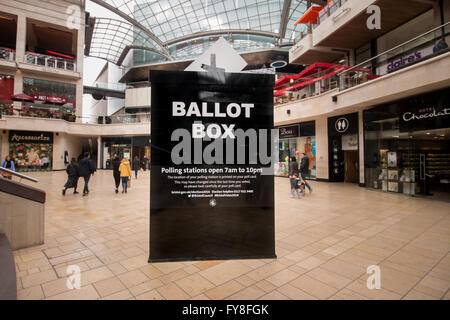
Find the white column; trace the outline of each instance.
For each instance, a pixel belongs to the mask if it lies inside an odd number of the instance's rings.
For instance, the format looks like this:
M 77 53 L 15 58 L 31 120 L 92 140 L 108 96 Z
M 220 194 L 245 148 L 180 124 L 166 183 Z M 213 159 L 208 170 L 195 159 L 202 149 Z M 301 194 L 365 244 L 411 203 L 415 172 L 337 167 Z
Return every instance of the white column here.
M 101 143 L 101 136 L 98 136 L 97 139 L 97 168 L 100 169 L 101 167 L 102 148 Z
M 84 18 L 85 12 L 83 9 L 81 12 L 81 24 L 80 29 L 75 32 L 74 36 L 76 39 L 76 49 L 77 47 L 76 54 L 77 55 L 76 62 L 76 67 L 75 71 L 80 73 L 81 77 L 77 84 L 76 93 L 76 103 L 77 105 L 76 110 L 77 122 L 82 122 L 83 110 L 83 71 L 84 53 L 85 31 L 85 23 Z
M 23 63 L 24 61 L 26 42 L 26 17 L 20 14 L 17 18 L 17 24 L 16 47 L 16 54 L 15 58 L 17 63 Z M 19 68 L 14 75 L 14 94 L 18 94 L 23 93 L 23 77 L 22 72 Z M 22 102 L 14 102 L 14 108 L 21 108 Z
M 363 109 L 358 112 L 359 133 L 359 183 L 364 184 L 365 182 L 365 177 L 364 172 L 365 174 L 365 170 L 364 164 L 365 166 L 364 157 L 364 130 L 363 113 Z
M 26 17 L 20 14 L 17 18 L 17 25 L 16 46 L 16 61 L 19 62 L 24 62 L 25 49 L 26 45 Z

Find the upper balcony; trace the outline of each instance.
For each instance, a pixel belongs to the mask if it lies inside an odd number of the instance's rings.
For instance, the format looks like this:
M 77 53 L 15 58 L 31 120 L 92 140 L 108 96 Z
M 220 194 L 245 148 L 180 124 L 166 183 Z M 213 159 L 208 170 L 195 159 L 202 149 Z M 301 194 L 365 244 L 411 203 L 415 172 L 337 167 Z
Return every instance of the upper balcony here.
M 54 117 L 46 117 L 41 114 L 35 113 L 37 110 L 23 114 L 16 110 L 12 109 L 6 111 L 0 118 L 0 129 L 5 130 L 15 130 L 61 132 L 74 135 L 83 136 L 121 136 L 150 135 L 150 114 L 138 114 L 130 115 L 126 114 L 107 117 L 93 117 L 91 121 L 82 123 L 80 122 L 72 122 L 65 119 Z M 93 119 L 98 118 L 98 123 Z
M 450 49 L 445 40 L 450 37 L 450 21 L 421 35 L 411 39 L 355 66 L 350 67 L 334 64 L 319 63 L 311 66 L 295 76 L 286 76 L 278 80 L 275 89 L 275 121 L 278 126 L 302 119 L 306 121 L 311 117 L 328 113 L 341 109 L 360 107 L 367 107 L 450 86 Z
M 79 44 L 79 37 L 81 30 L 70 29 L 65 26 L 52 24 L 52 23 L 27 17 L 24 19 L 19 19 L 16 15 L 0 12 L 0 67 L 9 71 L 13 71 L 20 69 L 28 73 L 38 73 L 53 77 L 74 80 L 81 80 L 83 68 L 82 64 L 83 58 L 83 48 Z
M 24 57 L 24 61 L 18 63 L 19 67 L 30 72 L 46 73 L 50 75 L 64 78 L 79 79 L 81 78 L 81 74 L 78 70 L 77 65 L 73 58 L 72 59 L 68 58 L 31 52 L 26 52 Z
M 314 56 L 315 61 L 328 62 L 335 61 L 337 55 L 343 56 L 343 50 L 356 49 L 407 22 L 419 15 L 433 8 L 432 1 L 412 0 L 329 0 L 327 5 L 320 10 L 315 18 L 308 26 L 308 35 L 301 35 L 297 42 L 290 51 L 290 63 L 307 64 L 312 63 L 311 60 Z M 372 13 L 367 11 L 368 8 L 373 5 L 380 7 L 381 29 L 368 29 L 367 22 Z

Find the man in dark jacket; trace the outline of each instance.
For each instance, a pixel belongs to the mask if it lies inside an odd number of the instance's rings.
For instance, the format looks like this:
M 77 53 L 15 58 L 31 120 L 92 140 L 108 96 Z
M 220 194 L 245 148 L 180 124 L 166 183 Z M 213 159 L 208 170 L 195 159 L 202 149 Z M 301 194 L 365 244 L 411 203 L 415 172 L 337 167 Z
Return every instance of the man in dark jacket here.
M 71 158 L 71 163 L 67 166 L 66 171 L 68 175 L 68 179 L 66 183 L 62 192 L 63 197 L 64 196 L 68 188 L 74 188 L 74 194 L 78 194 L 77 189 L 77 185 L 79 177 L 79 167 L 77 163 L 76 158 Z
M 115 157 L 112 162 L 113 170 L 113 174 L 115 182 L 115 189 L 116 187 L 115 193 L 118 193 L 118 189 L 120 182 L 120 173 L 119 169 L 121 162 L 118 156 L 115 156 Z
M 89 152 L 85 152 L 87 153 L 84 153 L 84 158 L 80 161 L 79 166 L 79 175 L 84 178 L 85 183 L 83 191 L 83 196 L 86 196 L 89 192 L 88 185 L 91 174 L 93 175 L 96 170 L 96 169 L 93 162 L 90 158 L 90 156 Z
M 135 156 L 135 157 L 132 164 L 134 172 L 135 172 L 135 177 L 137 180 L 137 176 L 139 169 L 140 171 L 140 161 L 138 157 L 139 156 Z
M 306 176 L 308 175 L 309 177 L 309 159 L 303 152 L 300 166 L 300 173 L 302 178 L 305 182 L 306 187 L 308 188 L 310 193 L 312 192 L 312 188 L 311 187 L 306 180 Z

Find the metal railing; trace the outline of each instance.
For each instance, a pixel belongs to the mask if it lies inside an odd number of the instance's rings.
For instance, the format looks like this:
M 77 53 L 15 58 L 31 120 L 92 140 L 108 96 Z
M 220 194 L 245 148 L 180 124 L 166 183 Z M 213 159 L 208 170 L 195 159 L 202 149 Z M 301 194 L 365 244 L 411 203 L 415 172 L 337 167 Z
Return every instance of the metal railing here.
M 5 60 L 13 62 L 15 59 L 15 51 L 11 49 L 2 47 L 0 47 L 0 58 L 1 60 Z
M 328 91 L 333 90 L 339 87 L 339 84 L 337 75 L 331 75 L 320 80 L 320 78 L 337 71 L 336 67 L 332 67 L 325 70 L 320 71 L 310 75 L 303 79 L 304 82 L 308 81 L 308 79 L 314 81 L 304 86 L 303 86 L 297 90 L 287 91 L 285 95 L 274 98 L 274 105 L 277 105 L 300 100 L 312 97 L 317 96 Z M 293 81 L 293 82 L 286 86 L 294 85 L 301 83 Z
M 28 52 L 25 53 L 24 62 L 30 64 L 42 66 L 53 69 L 59 69 L 71 71 L 76 71 L 76 63 L 72 60 L 65 59 L 47 55 Z
M 335 12 L 344 4 L 349 0 L 332 0 L 319 12 L 318 17 L 316 23 L 306 23 L 306 30 L 299 33 L 299 35 L 298 39 L 294 39 L 295 44 L 296 43 L 300 41 L 308 35 L 312 33 L 313 30 L 317 28 L 320 24 L 322 22 L 332 15 Z M 339 16 L 340 16 L 348 12 L 350 10 L 346 10 L 339 14 Z M 340 17 L 336 16 L 335 18 L 337 19 Z
M 445 48 L 444 44 L 438 47 L 438 43 L 450 35 L 450 21 L 444 24 L 426 32 L 373 57 L 334 75 L 311 84 L 299 90 L 291 92 L 286 92 L 285 96 L 280 97 L 275 99 L 274 104 L 277 105 L 299 100 L 318 95 L 337 88 L 341 91 L 354 87 L 375 79 L 379 78 L 413 64 L 444 53 L 450 52 L 450 48 Z M 322 73 L 318 73 L 309 77 L 321 77 Z M 362 69 L 368 69 L 373 71 L 368 73 Z M 326 73 L 330 72 L 327 69 Z
M 381 53 L 354 66 L 338 74 L 340 85 L 340 90 L 344 90 L 360 84 L 352 81 L 347 81 L 355 74 L 355 70 L 359 68 L 370 68 L 375 69 L 375 73 L 376 77 L 381 77 L 393 72 L 435 56 L 448 52 L 448 46 L 446 43 L 447 49 L 437 47 L 438 41 L 445 41 L 445 37 L 450 34 L 450 22 L 432 29 L 405 42 Z
M 125 91 L 126 88 L 127 90 L 127 85 L 124 83 L 113 83 L 99 82 L 95 82 L 94 85 L 94 87 L 105 89 L 120 91 Z
M 319 13 L 318 17 L 317 22 L 318 23 L 313 26 L 315 28 L 322 22 L 328 18 L 347 2 L 349 0 L 331 0 Z M 337 20 L 338 19 L 350 10 L 348 7 L 349 10 L 346 10 L 341 12 L 333 18 Z
M 62 119 L 71 122 L 75 122 L 75 116 L 73 113 L 73 109 L 58 105 L 38 104 L 33 104 L 27 103 L 21 106 L 23 107 L 17 111 L 20 117 L 34 117 L 39 118 L 58 119 Z
M 0 171 L 8 173 L 14 176 L 16 176 L 20 178 L 21 179 L 23 179 L 31 181 L 37 183 L 39 180 L 25 175 L 8 169 L 0 166 Z M 20 179 L 19 183 L 21 181 Z
M 151 117 L 150 113 L 137 113 L 135 114 L 120 114 L 108 116 L 97 116 L 97 123 L 100 124 L 121 124 L 144 123 L 150 123 Z M 91 120 L 87 122 L 89 123 L 93 123 L 95 122 Z M 91 119 L 96 117 L 92 116 Z

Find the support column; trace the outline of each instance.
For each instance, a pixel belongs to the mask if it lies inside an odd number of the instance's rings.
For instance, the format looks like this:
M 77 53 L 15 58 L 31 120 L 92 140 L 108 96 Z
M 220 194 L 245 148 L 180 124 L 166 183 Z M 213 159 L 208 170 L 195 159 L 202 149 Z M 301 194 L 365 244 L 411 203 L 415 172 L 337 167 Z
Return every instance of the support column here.
M 101 136 L 98 136 L 97 139 L 97 167 L 98 169 L 102 168 L 101 165 L 102 161 L 102 155 Z
M 365 183 L 365 172 L 364 151 L 364 127 L 363 114 L 363 110 L 359 110 L 361 111 L 358 111 L 358 117 L 359 137 L 359 181 L 360 185 L 364 185 Z
M 24 62 L 26 42 L 26 17 L 22 15 L 17 15 L 17 23 L 16 46 L 16 53 L 15 58 L 16 64 Z M 14 94 L 18 94 L 23 93 L 23 78 L 22 71 L 18 68 L 14 76 Z M 21 109 L 22 103 L 20 102 L 14 102 L 13 104 L 15 109 Z
M 74 37 L 76 37 L 76 45 L 75 43 L 77 59 L 76 60 L 76 69 L 75 71 L 80 73 L 81 78 L 78 80 L 76 90 L 76 122 L 82 122 L 83 111 L 83 70 L 84 54 L 85 32 L 84 33 L 85 27 L 85 12 L 83 7 L 81 7 L 80 28 L 74 33 Z
M 17 25 L 16 46 L 16 62 L 24 62 L 24 58 L 26 45 L 26 17 L 22 15 L 18 15 L 17 20 Z

